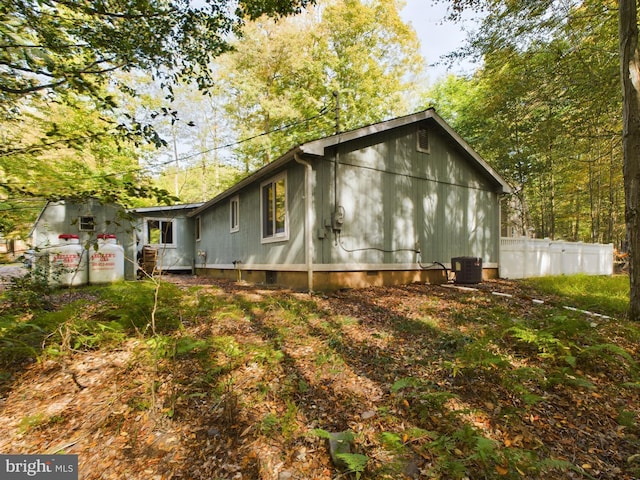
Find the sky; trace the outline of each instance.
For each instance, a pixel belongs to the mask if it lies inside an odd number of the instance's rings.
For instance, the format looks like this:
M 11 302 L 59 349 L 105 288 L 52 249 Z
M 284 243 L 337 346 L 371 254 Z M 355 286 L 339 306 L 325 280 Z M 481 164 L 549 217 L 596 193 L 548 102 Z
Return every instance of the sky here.
M 448 70 L 445 65 L 432 65 L 441 61 L 441 56 L 450 53 L 463 45 L 466 35 L 462 28 L 473 29 L 474 25 L 472 14 L 466 15 L 463 24 L 443 20 L 447 14 L 447 5 L 444 1 L 432 6 L 432 0 L 406 0 L 406 5 L 401 12 L 401 16 L 405 22 L 410 23 L 416 31 L 421 43 L 421 51 L 429 66 L 427 71 L 430 83 L 449 73 L 463 74 L 473 71 L 473 66 L 469 64 L 455 66 Z

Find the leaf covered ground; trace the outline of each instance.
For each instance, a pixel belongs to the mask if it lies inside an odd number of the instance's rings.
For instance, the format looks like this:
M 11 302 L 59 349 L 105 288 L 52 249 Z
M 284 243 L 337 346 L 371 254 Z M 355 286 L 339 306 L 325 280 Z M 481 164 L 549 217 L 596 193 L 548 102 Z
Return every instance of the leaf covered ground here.
M 3 375 L 0 415 L 2 453 L 78 453 L 81 479 L 311 479 L 362 478 L 505 479 L 565 478 L 640 479 L 639 375 L 637 362 L 640 327 L 621 318 L 596 316 L 565 308 L 566 301 L 519 282 L 491 281 L 470 289 L 432 285 L 378 287 L 316 295 L 182 276 L 161 283 L 141 282 L 57 292 L 43 309 L 3 310 L 1 329 Z M 327 436 L 340 432 L 348 434 L 348 454 L 332 459 Z

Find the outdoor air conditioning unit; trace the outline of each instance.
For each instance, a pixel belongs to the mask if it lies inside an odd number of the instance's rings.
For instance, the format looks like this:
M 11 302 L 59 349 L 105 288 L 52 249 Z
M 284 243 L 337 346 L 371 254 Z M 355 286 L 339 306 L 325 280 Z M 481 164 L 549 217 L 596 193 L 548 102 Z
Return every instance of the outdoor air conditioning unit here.
M 451 269 L 455 274 L 455 283 L 460 284 L 474 284 L 481 283 L 482 279 L 482 258 L 478 257 L 456 257 L 451 259 Z

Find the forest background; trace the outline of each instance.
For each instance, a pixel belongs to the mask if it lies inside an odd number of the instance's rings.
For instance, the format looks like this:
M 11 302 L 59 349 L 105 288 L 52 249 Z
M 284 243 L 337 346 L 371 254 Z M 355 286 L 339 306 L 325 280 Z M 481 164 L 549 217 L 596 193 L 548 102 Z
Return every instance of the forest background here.
M 401 18 L 402 2 L 394 0 L 320 0 L 312 7 L 303 2 L 240 2 L 241 11 L 224 11 L 225 2 L 135 1 L 116 13 L 111 2 L 10 0 L 0 8 L 0 231 L 8 238 L 24 236 L 45 199 L 91 195 L 132 206 L 206 200 L 299 143 L 433 106 L 514 187 L 513 197 L 505 201 L 512 233 L 571 240 L 611 242 L 623 248 L 625 237 L 621 101 L 616 0 L 564 0 L 528 2 L 482 1 L 477 30 L 469 32 L 465 46 L 440 60 L 455 65 L 473 60 L 478 68 L 471 73 L 445 76 L 432 81 L 414 27 Z M 136 21 L 136 30 L 123 28 L 126 22 Z M 339 93 L 339 126 L 334 91 Z

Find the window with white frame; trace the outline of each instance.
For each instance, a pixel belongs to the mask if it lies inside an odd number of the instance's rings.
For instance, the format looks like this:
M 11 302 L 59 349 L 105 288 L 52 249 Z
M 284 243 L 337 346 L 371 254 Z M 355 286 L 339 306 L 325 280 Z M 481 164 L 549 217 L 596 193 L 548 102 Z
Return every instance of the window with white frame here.
M 230 232 L 235 232 L 239 231 L 239 196 L 236 196 L 230 199 Z
M 174 236 L 174 221 L 170 219 L 150 219 L 152 218 L 146 220 L 147 234 L 147 242 L 151 245 L 158 245 L 171 246 L 175 245 Z
M 261 184 L 261 208 L 262 242 L 279 241 L 288 240 L 288 223 L 286 191 L 286 172 Z
M 197 216 L 195 220 L 195 237 L 196 241 L 199 241 L 201 238 L 201 217 L 199 216 Z

